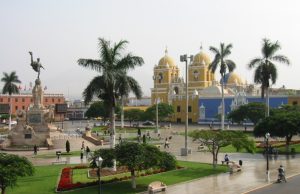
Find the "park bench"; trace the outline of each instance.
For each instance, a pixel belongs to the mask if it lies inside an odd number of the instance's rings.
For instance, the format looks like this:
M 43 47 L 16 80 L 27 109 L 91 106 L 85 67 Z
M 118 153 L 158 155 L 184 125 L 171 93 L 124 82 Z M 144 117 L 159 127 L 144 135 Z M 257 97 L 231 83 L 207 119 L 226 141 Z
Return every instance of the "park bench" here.
M 236 162 L 232 161 L 221 161 L 222 165 L 227 164 L 227 165 L 230 164 L 234 164 Z
M 148 190 L 149 194 L 154 194 L 154 192 L 159 191 L 165 191 L 167 187 L 166 184 L 162 183 L 164 182 L 159 181 L 155 181 L 155 182 L 150 183 L 148 187 Z

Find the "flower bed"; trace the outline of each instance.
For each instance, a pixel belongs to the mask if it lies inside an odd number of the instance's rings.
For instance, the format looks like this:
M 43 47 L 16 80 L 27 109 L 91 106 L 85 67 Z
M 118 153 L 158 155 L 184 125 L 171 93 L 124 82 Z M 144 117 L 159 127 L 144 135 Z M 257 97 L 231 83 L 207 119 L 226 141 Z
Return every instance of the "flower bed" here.
M 69 167 L 63 168 L 61 174 L 57 188 L 57 191 L 65 191 L 79 188 L 86 187 L 98 184 L 97 180 L 91 182 L 83 183 L 79 182 L 75 183 L 72 182 L 73 169 L 85 169 L 89 168 L 89 167 L 85 165 L 81 165 L 79 166 Z M 112 173 L 111 171 L 109 172 L 108 170 L 102 169 L 101 170 L 101 175 L 103 175 L 102 173 L 107 174 L 103 176 L 110 176 L 108 175 L 123 173 L 128 171 L 126 167 L 118 167 L 117 171 Z M 162 169 L 156 169 L 150 171 L 148 170 L 142 173 L 137 173 L 136 177 L 142 176 L 146 176 L 159 173 L 166 172 L 166 170 Z M 111 183 L 121 181 L 127 180 L 131 178 L 130 176 L 125 176 L 118 178 L 116 177 L 112 179 L 108 180 L 101 180 L 101 184 Z M 97 171 L 96 169 L 94 170 L 92 169 L 90 173 L 96 175 Z M 177 166 L 176 169 L 181 169 L 184 167 L 181 167 Z
M 64 168 L 61 173 L 60 180 L 58 184 L 57 191 L 64 191 L 79 187 L 83 184 L 79 183 L 73 184 L 72 181 L 72 168 L 68 167 L 66 168 Z

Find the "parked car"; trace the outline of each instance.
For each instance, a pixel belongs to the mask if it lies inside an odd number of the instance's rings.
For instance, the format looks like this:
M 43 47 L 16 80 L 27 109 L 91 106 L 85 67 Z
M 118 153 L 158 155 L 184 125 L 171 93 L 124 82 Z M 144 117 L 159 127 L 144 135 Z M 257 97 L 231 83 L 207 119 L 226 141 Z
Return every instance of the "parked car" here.
M 150 126 L 154 126 L 156 124 L 154 122 L 150 121 L 146 121 L 141 124 L 143 125 Z

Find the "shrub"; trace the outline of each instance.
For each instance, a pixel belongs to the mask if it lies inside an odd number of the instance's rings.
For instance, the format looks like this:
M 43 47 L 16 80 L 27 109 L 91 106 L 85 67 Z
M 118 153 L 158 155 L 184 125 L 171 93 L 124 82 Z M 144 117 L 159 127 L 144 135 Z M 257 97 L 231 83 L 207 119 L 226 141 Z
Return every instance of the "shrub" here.
M 176 168 L 177 163 L 175 157 L 171 154 L 166 152 L 162 152 L 161 155 L 160 166 L 159 164 L 160 168 L 161 168 L 168 171 L 168 170 L 172 170 Z
M 70 151 L 70 143 L 68 139 L 66 142 L 66 152 L 69 153 Z

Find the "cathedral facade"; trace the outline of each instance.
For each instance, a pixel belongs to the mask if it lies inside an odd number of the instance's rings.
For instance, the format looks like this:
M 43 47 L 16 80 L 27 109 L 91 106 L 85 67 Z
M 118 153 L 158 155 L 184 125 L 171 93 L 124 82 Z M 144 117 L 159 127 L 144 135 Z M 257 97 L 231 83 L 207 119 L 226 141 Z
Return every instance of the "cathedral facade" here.
M 153 82 L 154 86 L 151 90 L 151 104 L 153 105 L 160 102 L 169 104 L 173 106 L 175 113 L 170 119 L 173 122 L 181 123 L 186 121 L 186 114 L 188 111 L 188 117 L 189 123 L 202 123 L 214 121 L 218 122 L 218 116 L 221 111 L 221 83 L 224 81 L 225 115 L 242 105 L 251 102 L 264 102 L 264 99 L 261 98 L 260 87 L 253 84 L 249 84 L 236 73 L 234 72 L 230 72 L 226 74 L 224 80 L 217 81 L 213 72 L 209 70 L 209 65 L 211 61 L 210 57 L 204 52 L 201 46 L 199 53 L 194 56 L 192 61 L 187 65 L 188 77 L 188 108 L 186 108 L 186 82 L 173 58 L 168 55 L 168 51 L 165 49 L 165 54 L 154 67 L 153 72 Z M 271 91 L 280 91 L 277 89 L 270 89 L 270 106 L 274 108 L 278 107 L 284 104 L 300 104 L 300 99 L 299 94 L 289 95 L 287 93 L 283 92 L 277 94 Z M 283 90 L 290 92 L 289 90 Z

